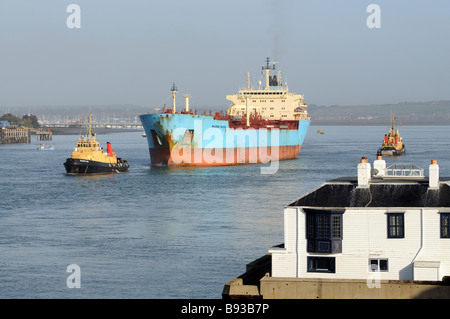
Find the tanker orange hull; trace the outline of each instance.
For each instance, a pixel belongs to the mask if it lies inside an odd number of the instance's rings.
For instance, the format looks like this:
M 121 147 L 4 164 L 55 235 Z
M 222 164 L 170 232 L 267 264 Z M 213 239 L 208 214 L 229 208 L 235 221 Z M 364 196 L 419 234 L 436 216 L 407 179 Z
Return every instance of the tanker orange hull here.
M 278 158 L 278 160 L 296 159 L 301 148 L 300 144 L 295 146 L 282 146 L 275 149 L 260 147 L 231 149 L 231 148 L 218 150 L 214 149 L 192 149 L 172 150 L 172 154 L 175 150 L 178 154 L 172 157 L 168 149 L 154 148 L 149 148 L 151 165 L 160 166 L 169 166 L 171 167 L 180 166 L 184 167 L 189 166 L 197 167 L 214 166 L 226 166 L 244 164 L 268 163 L 274 158 Z M 198 158 L 202 159 L 199 161 L 195 160 Z

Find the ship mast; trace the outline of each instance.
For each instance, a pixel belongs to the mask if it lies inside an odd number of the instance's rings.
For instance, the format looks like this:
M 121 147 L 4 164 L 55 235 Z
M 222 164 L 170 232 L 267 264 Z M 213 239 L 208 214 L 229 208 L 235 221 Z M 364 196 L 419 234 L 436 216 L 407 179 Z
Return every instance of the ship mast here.
M 266 83 L 265 90 L 270 90 L 270 81 L 269 77 L 270 71 L 275 70 L 275 63 L 272 63 L 272 66 L 269 65 L 270 61 L 270 58 L 266 58 L 266 63 L 265 67 L 263 64 L 262 68 L 266 73 L 265 77 L 266 79 Z
M 395 114 L 392 114 L 392 126 L 391 130 L 394 134 L 395 130 L 395 126 L 394 128 L 395 124 L 394 126 L 395 118 Z
M 88 138 L 91 139 L 92 135 L 92 118 L 93 114 L 91 112 L 89 115 L 89 123 L 88 134 Z
M 172 113 L 175 114 L 176 112 L 176 96 L 178 92 L 177 88 L 176 87 L 174 82 L 173 84 L 173 88 L 172 86 L 171 93 L 173 98 L 173 102 Z

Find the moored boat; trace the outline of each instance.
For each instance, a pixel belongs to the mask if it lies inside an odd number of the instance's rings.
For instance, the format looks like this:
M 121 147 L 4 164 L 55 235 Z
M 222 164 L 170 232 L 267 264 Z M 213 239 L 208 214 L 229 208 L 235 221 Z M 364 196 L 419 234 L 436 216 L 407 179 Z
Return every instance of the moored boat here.
M 39 150 L 54 150 L 54 149 L 53 145 L 48 146 L 43 144 L 39 144 L 41 145 L 36 149 Z
M 400 135 L 398 129 L 395 128 L 395 113 L 392 116 L 392 125 L 388 133 L 384 137 L 381 148 L 378 149 L 377 153 L 383 155 L 390 155 L 395 156 L 402 155 L 406 152 L 406 148 Z
M 127 161 L 117 157 L 110 143 L 107 141 L 107 150 L 105 153 L 96 138 L 96 134 L 92 134 L 92 113 L 89 116 L 89 125 L 87 134 L 81 137 L 73 151 L 71 157 L 67 159 L 64 165 L 67 173 L 72 174 L 83 174 L 106 173 L 123 172 L 128 170 L 129 164 Z

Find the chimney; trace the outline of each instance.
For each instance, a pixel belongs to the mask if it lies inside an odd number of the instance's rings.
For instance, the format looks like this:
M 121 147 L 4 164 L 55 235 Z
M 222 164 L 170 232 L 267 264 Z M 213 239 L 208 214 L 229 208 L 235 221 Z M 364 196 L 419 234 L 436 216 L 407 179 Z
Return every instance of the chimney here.
M 436 160 L 432 160 L 430 165 L 429 168 L 429 188 L 432 189 L 438 189 L 439 187 L 439 167 Z
M 357 167 L 358 188 L 367 188 L 369 185 L 370 180 L 371 176 L 371 167 L 370 163 L 367 162 L 367 157 L 362 157 L 360 162 Z
M 379 153 L 377 156 L 377 160 L 374 161 L 374 176 L 377 177 L 383 177 L 385 174 L 386 164 L 385 160 L 383 160 L 381 155 Z

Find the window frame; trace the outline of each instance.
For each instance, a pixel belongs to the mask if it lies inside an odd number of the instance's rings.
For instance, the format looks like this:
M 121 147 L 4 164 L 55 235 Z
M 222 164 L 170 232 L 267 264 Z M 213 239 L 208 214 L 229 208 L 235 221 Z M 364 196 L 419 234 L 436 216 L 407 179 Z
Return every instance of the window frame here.
M 307 252 L 312 253 L 342 253 L 343 227 L 343 216 L 344 210 L 330 210 L 308 209 L 304 209 L 305 215 L 305 235 L 307 242 Z
M 369 258 L 368 263 L 368 271 L 371 272 L 389 272 L 389 263 L 388 258 Z M 377 261 L 377 263 L 378 269 L 376 269 L 372 268 L 372 261 Z M 386 263 L 385 267 L 381 267 L 380 264 L 380 262 L 384 262 Z
M 446 213 L 440 213 L 440 238 L 441 238 L 445 239 L 450 238 L 450 213 L 448 212 L 444 212 Z M 446 235 L 444 235 L 444 228 L 445 226 L 446 231 Z M 446 225 L 444 226 L 444 221 L 446 221 Z
M 405 221 L 404 212 L 394 212 L 390 213 L 387 213 L 387 238 L 392 239 L 398 239 L 405 238 Z M 392 217 L 395 217 L 395 219 L 391 220 Z
M 312 256 L 308 256 L 307 259 L 307 272 L 326 273 L 336 273 L 336 258 L 334 257 L 326 257 Z M 330 267 L 325 268 L 321 268 L 317 267 L 319 261 L 328 261 L 328 266 Z

